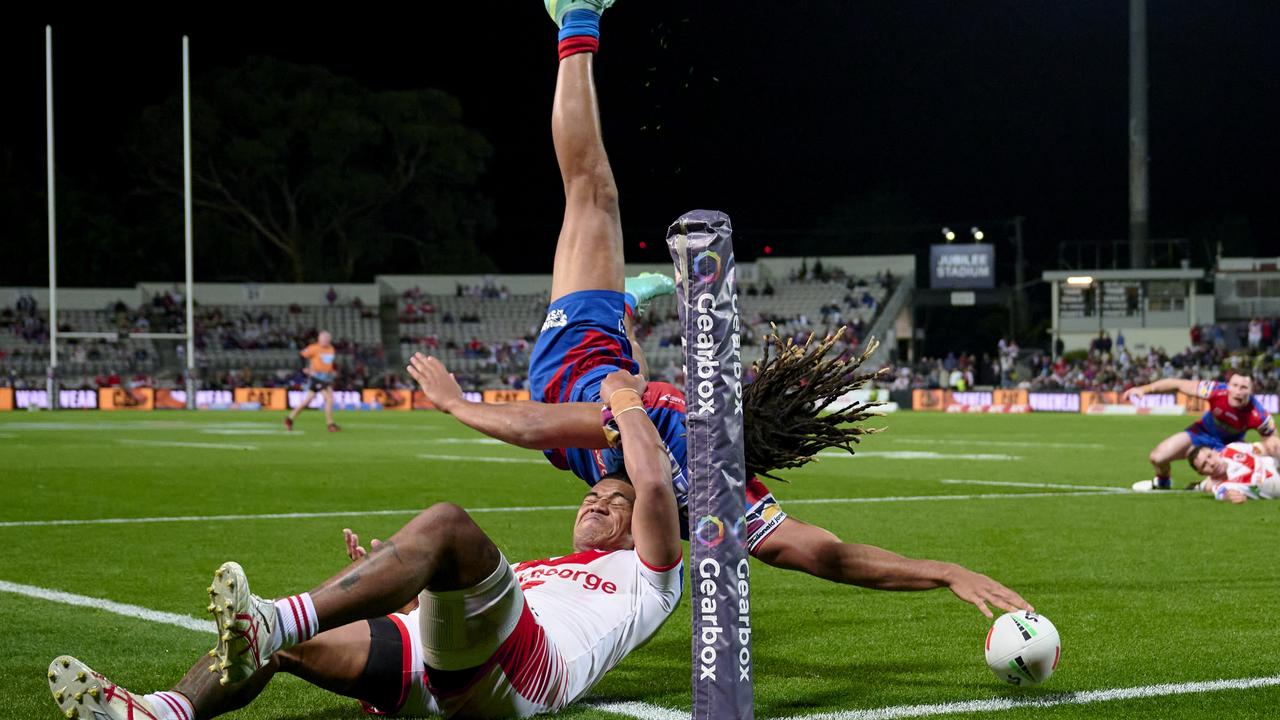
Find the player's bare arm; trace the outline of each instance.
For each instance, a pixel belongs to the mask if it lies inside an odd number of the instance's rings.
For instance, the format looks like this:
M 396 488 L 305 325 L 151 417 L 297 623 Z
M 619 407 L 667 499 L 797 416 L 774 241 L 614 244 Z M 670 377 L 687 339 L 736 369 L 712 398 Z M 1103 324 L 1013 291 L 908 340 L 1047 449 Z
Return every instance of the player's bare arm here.
M 601 396 L 608 400 L 620 433 L 626 470 L 637 495 L 632 519 L 632 534 L 638 556 L 651 566 L 664 567 L 672 565 L 680 559 L 682 550 L 676 500 L 671 485 L 671 465 L 663 444 L 657 431 L 641 403 L 645 383 L 643 379 L 619 369 L 607 376 L 601 383 Z
M 407 369 L 427 397 L 438 409 L 453 416 L 465 425 L 496 439 L 521 447 L 540 450 L 568 447 L 595 449 L 609 447 L 601 423 L 600 407 L 593 403 L 545 403 L 535 402 L 495 403 L 476 403 L 466 400 L 459 385 L 443 363 L 436 357 L 415 353 Z
M 1034 611 L 1033 607 L 1015 592 L 987 576 L 974 572 L 954 563 L 908 558 L 871 545 L 844 542 L 825 529 L 789 518 L 764 541 L 754 555 L 771 566 L 801 570 L 817 577 L 879 590 L 900 591 L 916 591 L 947 587 L 960 599 L 973 604 L 988 617 L 993 617 L 989 604 L 1007 611 L 1022 610 Z
M 1182 379 L 1166 378 L 1141 386 L 1136 386 L 1125 391 L 1123 397 L 1128 401 L 1140 400 L 1145 394 L 1175 391 L 1190 395 L 1194 395 L 1197 391 L 1200 381 Z

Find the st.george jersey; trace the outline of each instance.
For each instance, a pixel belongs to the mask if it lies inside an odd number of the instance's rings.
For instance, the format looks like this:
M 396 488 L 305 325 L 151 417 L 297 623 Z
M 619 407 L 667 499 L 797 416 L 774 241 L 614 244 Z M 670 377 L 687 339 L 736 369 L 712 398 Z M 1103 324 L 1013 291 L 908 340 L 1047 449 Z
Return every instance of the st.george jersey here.
M 472 683 L 458 693 L 433 690 L 431 670 L 425 668 L 420 635 L 407 629 L 418 627 L 418 611 L 390 617 L 401 627 L 404 639 L 406 685 L 403 704 L 394 714 L 411 716 L 464 714 L 469 717 L 519 717 L 559 711 L 584 695 L 628 654 L 648 641 L 674 611 L 682 592 L 682 562 L 664 568 L 648 566 L 634 550 L 590 551 L 554 558 L 512 564 L 526 606 L 512 634 Z
M 1255 445 L 1241 442 L 1229 444 L 1220 454 L 1226 465 L 1225 474 L 1210 479 L 1213 495 L 1220 500 L 1224 500 L 1230 491 L 1237 491 L 1249 499 L 1280 499 L 1280 474 L 1277 470 L 1276 460 Z
M 1256 430 L 1263 438 L 1274 434 L 1276 428 L 1274 420 L 1255 397 L 1251 397 L 1249 404 L 1242 408 L 1236 408 L 1230 405 L 1227 389 L 1227 384 L 1213 381 L 1201 381 L 1197 388 L 1197 395 L 1207 401 L 1208 408 L 1197 424 L 1206 432 L 1216 436 L 1224 444 L 1233 443 L 1243 439 L 1247 430 Z

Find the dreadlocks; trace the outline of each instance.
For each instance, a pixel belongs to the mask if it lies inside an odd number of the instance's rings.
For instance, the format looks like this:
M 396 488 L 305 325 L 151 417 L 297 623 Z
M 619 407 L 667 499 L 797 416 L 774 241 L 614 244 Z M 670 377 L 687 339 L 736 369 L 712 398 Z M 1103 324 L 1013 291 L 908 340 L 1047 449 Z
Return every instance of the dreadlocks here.
M 771 473 L 779 469 L 799 467 L 811 461 L 820 450 L 832 447 L 843 448 L 852 454 L 860 436 L 879 432 L 882 428 L 863 427 L 855 424 L 875 415 L 873 408 L 881 403 L 858 403 L 824 414 L 828 407 L 847 392 L 861 387 L 887 370 L 859 374 L 859 369 L 879 344 L 871 339 L 861 356 L 846 361 L 838 357 L 825 357 L 847 329 L 843 327 L 814 344 L 812 334 L 801 347 L 779 337 L 775 326 L 765 340 L 763 357 L 753 365 L 757 379 L 744 389 L 745 455 L 748 474 L 784 481 Z

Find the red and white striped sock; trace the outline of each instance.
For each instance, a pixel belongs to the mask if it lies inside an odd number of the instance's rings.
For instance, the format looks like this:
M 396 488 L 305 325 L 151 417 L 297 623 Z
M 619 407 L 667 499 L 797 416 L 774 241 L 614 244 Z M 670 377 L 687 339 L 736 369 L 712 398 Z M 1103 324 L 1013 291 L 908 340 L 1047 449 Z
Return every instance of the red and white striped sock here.
M 280 648 L 284 649 L 309 640 L 318 632 L 318 621 L 315 608 L 309 593 L 286 597 L 275 601 L 278 618 L 277 627 L 280 634 Z
M 181 693 L 165 691 L 161 691 L 151 694 L 145 695 L 144 698 L 157 713 L 157 720 L 194 720 L 195 716 L 194 709 L 190 701 Z

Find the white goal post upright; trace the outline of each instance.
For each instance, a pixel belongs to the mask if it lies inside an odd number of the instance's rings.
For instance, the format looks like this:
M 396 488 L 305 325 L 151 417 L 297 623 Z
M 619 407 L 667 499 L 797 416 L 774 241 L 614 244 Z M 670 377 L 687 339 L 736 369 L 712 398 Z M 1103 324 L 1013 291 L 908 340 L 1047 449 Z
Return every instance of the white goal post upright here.
M 185 385 L 187 395 L 186 404 L 188 409 L 195 409 L 196 390 L 194 377 L 195 361 L 193 303 L 193 228 L 192 205 L 191 143 L 190 120 L 189 52 L 189 38 L 184 35 L 182 40 L 183 110 L 184 186 L 185 279 L 185 310 L 186 360 Z
M 46 127 L 47 173 L 48 234 L 49 284 L 49 329 L 50 355 L 46 385 L 50 409 L 54 409 L 57 404 L 56 386 L 57 354 L 56 253 L 56 234 L 54 148 L 52 54 L 52 27 L 47 25 L 45 29 L 46 68 Z
M 48 211 L 49 311 L 49 360 L 46 383 L 48 409 L 57 409 L 59 403 L 57 343 L 59 339 L 93 339 L 112 340 L 135 339 L 165 339 L 186 341 L 185 387 L 187 408 L 194 409 L 196 393 L 194 374 L 193 238 L 190 123 L 189 64 L 189 38 L 183 35 L 182 74 L 183 97 L 184 198 L 185 310 L 186 321 L 184 331 L 179 333 L 76 331 L 58 332 L 56 224 L 52 57 L 52 28 L 47 25 L 45 29 L 47 185 Z

